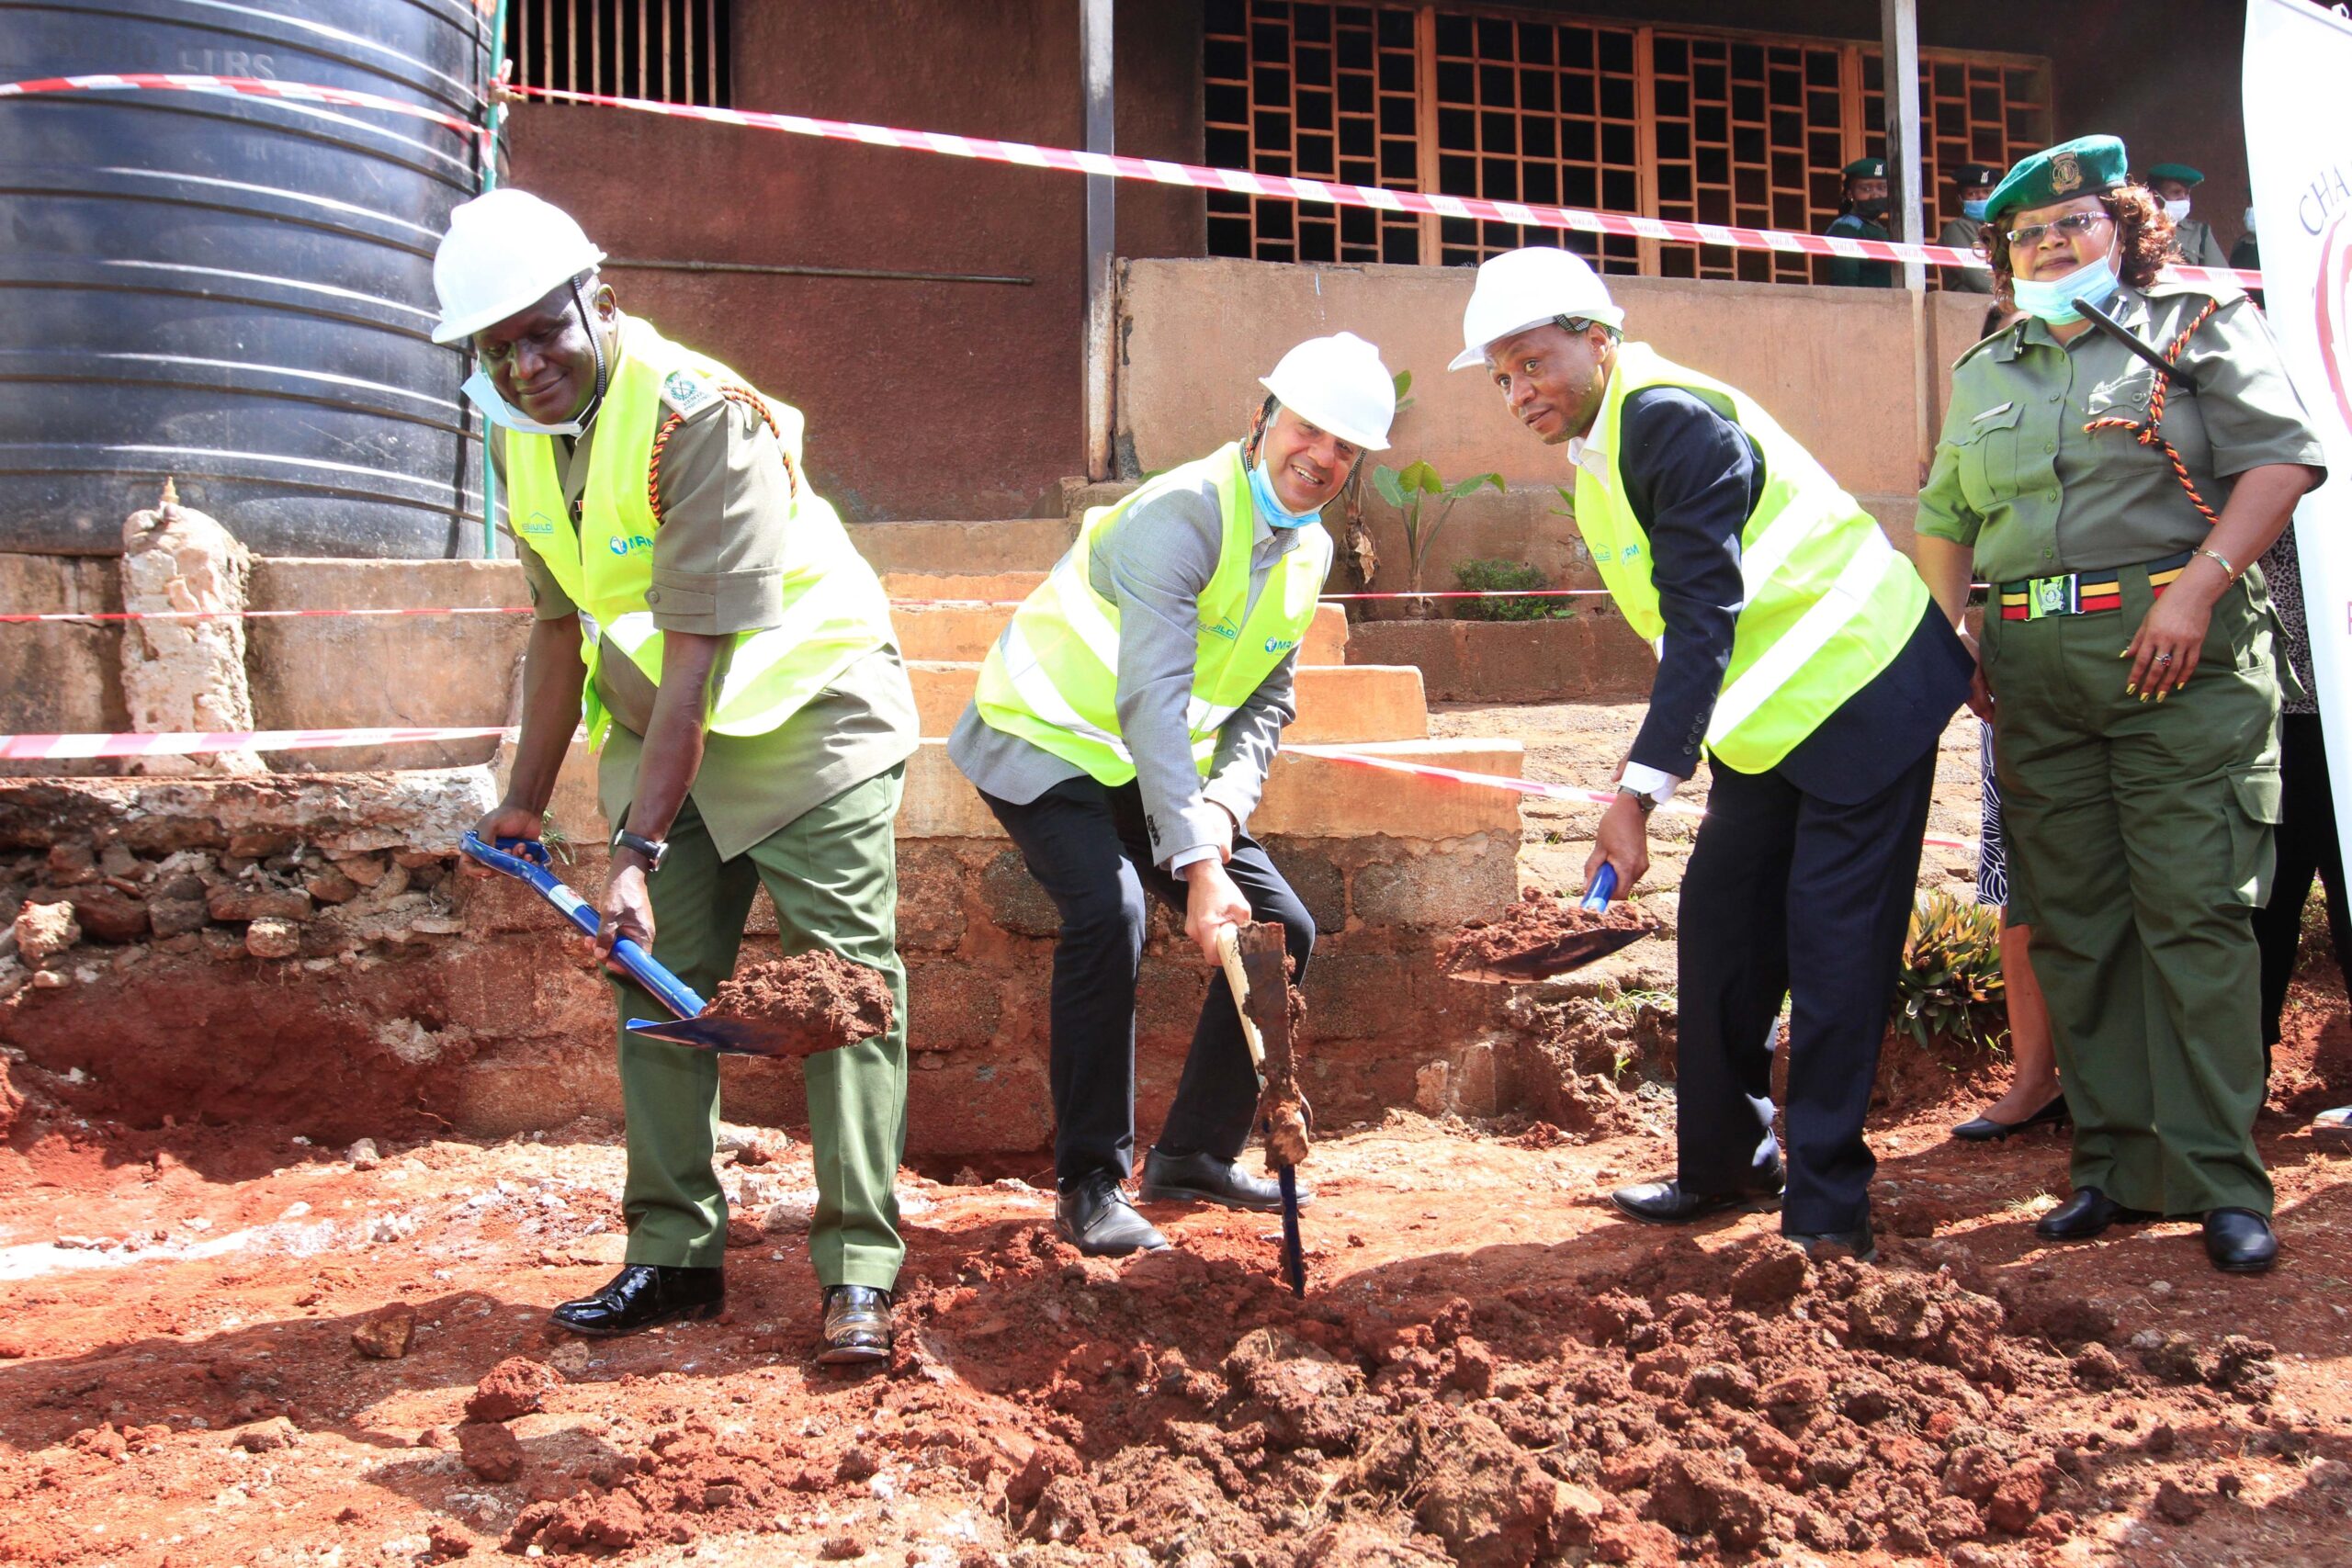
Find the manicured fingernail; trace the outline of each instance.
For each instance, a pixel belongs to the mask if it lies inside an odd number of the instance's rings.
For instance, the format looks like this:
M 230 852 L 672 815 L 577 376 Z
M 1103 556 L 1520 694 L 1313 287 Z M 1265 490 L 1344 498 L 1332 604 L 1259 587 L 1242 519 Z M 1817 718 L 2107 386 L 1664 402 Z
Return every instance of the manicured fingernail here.
M 2169 694 L 2168 689 L 2166 692 L 2159 693 L 2156 699 L 2160 705 Z
M 2136 684 L 2127 683 L 2127 694 L 2136 694 L 2138 690 Z

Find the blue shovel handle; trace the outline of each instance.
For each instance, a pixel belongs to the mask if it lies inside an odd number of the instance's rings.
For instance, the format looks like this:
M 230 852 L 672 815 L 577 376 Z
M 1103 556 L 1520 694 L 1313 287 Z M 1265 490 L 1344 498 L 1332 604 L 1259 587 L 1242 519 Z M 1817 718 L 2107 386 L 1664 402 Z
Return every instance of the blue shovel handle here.
M 481 863 L 527 884 L 584 934 L 594 938 L 600 931 L 599 915 L 580 896 L 552 874 L 547 850 L 539 840 L 501 838 L 493 847 L 469 830 L 460 840 L 461 852 Z M 629 975 L 681 1019 L 693 1019 L 706 1010 L 706 1001 L 633 940 L 624 937 L 613 943 L 613 956 Z
M 1617 874 L 1612 864 L 1604 862 L 1593 879 L 1580 906 L 1583 910 L 1596 913 L 1604 911 L 1615 894 L 1618 883 Z

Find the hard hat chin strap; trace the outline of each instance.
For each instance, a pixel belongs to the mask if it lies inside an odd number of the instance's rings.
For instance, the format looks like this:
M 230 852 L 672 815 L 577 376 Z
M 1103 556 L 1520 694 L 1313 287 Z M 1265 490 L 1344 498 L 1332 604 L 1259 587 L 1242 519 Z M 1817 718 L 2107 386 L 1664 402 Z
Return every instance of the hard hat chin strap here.
M 608 388 L 608 367 L 594 321 L 589 314 L 581 292 L 579 278 L 575 276 L 571 282 L 571 296 L 591 344 L 596 369 L 594 391 L 590 401 L 583 411 L 579 422 L 583 429 L 594 419 Z

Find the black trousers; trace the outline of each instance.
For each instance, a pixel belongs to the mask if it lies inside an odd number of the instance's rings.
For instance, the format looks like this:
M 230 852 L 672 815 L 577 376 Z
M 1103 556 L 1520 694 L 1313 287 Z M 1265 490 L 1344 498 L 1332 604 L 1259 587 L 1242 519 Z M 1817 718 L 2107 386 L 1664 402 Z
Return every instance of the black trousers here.
M 1751 774 L 1713 767 L 1706 811 L 1679 894 L 1678 1099 L 1679 1177 L 1689 1191 L 1720 1195 L 1760 1184 L 1777 1149 L 1771 1129 L 1770 1071 L 1782 997 L 1792 1004 L 1786 1113 L 1784 1232 L 1809 1234 L 1853 1229 L 1865 1222 L 1874 1161 L 1862 1131 L 1911 908 L 1936 764 L 1932 747 L 1875 796 L 1846 806 L 1804 792 L 1777 773 Z
M 1055 1156 L 1057 1179 L 1065 1185 L 1091 1171 L 1110 1171 L 1124 1180 L 1133 1168 L 1136 997 L 1147 928 L 1146 889 L 1182 912 L 1188 887 L 1152 861 L 1139 790 L 1133 783 L 1114 788 L 1084 776 L 1061 783 L 1023 806 L 982 794 L 1061 917 L 1051 984 L 1049 1077 L 1056 1116 Z M 1237 1158 L 1247 1142 L 1259 1094 L 1256 1077 L 1228 985 L 1221 973 L 1213 974 L 1159 1146 L 1169 1152 Z M 1304 978 L 1315 938 L 1313 919 L 1259 844 L 1243 832 L 1226 868 L 1258 919 L 1281 921 L 1298 978 Z
M 2352 914 L 2348 914 L 2344 865 L 2320 718 L 2318 715 L 2285 715 L 2280 717 L 2282 812 L 2275 832 L 2276 869 L 2268 904 L 2254 913 L 2253 925 L 2260 953 L 2260 979 L 2267 1075 L 2269 1050 L 2280 1038 L 2280 1019 L 2301 938 L 2301 919 L 2314 875 L 2324 884 L 2326 916 L 2335 955 L 2348 982 L 2352 984 Z

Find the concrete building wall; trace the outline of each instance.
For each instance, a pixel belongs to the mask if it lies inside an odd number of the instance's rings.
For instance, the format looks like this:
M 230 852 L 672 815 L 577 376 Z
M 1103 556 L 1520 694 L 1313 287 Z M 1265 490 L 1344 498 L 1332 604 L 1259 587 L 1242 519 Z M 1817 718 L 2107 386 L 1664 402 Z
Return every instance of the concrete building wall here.
M 1084 182 L 1062 174 L 585 107 L 526 104 L 514 115 L 512 182 L 569 207 L 612 257 L 1003 276 L 1021 283 L 888 280 L 615 268 L 607 275 L 628 307 L 713 355 L 808 414 L 809 475 L 848 519 L 1008 517 L 1058 512 L 1057 480 L 1084 467 L 1080 403 Z M 1083 141 L 1077 0 L 1009 0 L 979 6 L 931 0 L 771 0 L 734 6 L 734 106 L 1069 146 Z M 1116 8 L 1119 150 L 1190 161 L 1201 151 L 1198 9 L 1129 0 Z M 1118 248 L 1125 255 L 1199 254 L 1204 242 L 1202 197 L 1194 192 L 1127 184 L 1120 186 Z

